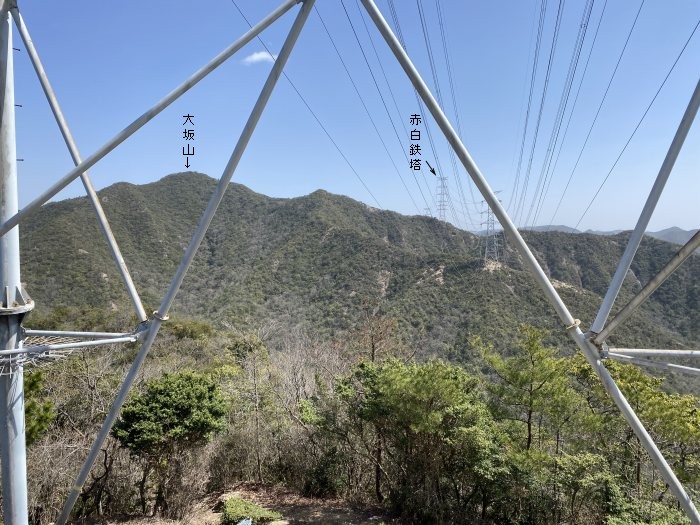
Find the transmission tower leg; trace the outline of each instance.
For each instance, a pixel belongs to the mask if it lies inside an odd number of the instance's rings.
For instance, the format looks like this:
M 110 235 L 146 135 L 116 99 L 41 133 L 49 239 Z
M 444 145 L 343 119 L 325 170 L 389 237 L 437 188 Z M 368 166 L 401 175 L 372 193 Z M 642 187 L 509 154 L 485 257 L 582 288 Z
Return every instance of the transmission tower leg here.
M 11 13 L 39 80 L 69 151 L 76 166 L 82 162 L 79 152 L 59 104 L 22 17 L 17 8 L 12 8 Z M 148 318 L 124 259 L 112 231 L 105 213 L 100 203 L 99 199 L 89 175 L 86 171 L 80 176 L 86 192 L 96 214 L 100 226 L 106 239 L 109 249 L 119 271 L 140 323 L 148 320 Z
M 700 515 L 680 482 L 603 364 L 598 353 L 598 349 L 582 332 L 515 226 L 435 99 L 373 0 L 361 0 L 367 11 L 445 136 L 477 187 L 524 260 L 528 269 L 567 328 L 567 332 L 576 343 L 596 373 L 623 416 L 642 444 L 687 515 L 694 525 L 700 525 Z
M 20 365 L 12 365 L 8 367 L 9 374 L 0 376 L 0 455 L 2 479 L 3 513 L 4 523 L 10 525 L 24 525 L 28 524 L 24 406 L 23 370 Z M 14 103 L 13 52 L 10 17 L 8 11 L 0 11 L 0 88 L 2 96 L 0 103 L 0 219 L 4 222 L 18 211 Z M 20 286 L 19 228 L 14 228 L 0 239 L 0 273 L 3 311 L 0 317 L 0 349 L 14 349 L 20 347 L 20 325 L 21 315 L 13 308 L 16 304 L 16 294 Z
M 121 386 L 84 463 L 56 523 L 60 525 L 65 525 L 83 486 L 105 442 L 142 365 L 154 341 L 162 322 L 166 319 L 171 306 L 198 249 L 224 196 L 225 192 L 277 82 L 316 0 L 304 0 L 303 5 L 293 24 L 287 37 L 246 123 L 230 158 L 188 245 L 178 268 L 169 286 L 142 345 Z
M 694 91 L 656 178 L 649 195 L 612 279 L 609 288 L 593 323 L 591 327 L 591 332 L 598 334 L 603 329 L 619 292 L 649 223 L 652 214 L 656 206 L 673 167 L 698 111 L 700 107 L 700 81 L 699 79 Z
M 301 0 L 285 0 L 285 2 L 248 31 L 234 43 L 229 46 L 144 113 L 83 161 L 42 194 L 0 225 L 0 235 L 4 235 L 8 231 L 15 226 L 30 213 L 44 204 L 79 176 L 88 170 L 171 104 L 251 41 L 261 32 L 268 27 Z
M 639 293 L 632 298 L 628 304 L 619 311 L 616 315 L 594 339 L 595 344 L 602 344 L 612 331 L 632 315 L 635 311 L 655 290 L 659 288 L 668 277 L 686 260 L 700 247 L 700 230 L 694 234 L 694 235 L 675 255 L 659 273 L 649 281 Z

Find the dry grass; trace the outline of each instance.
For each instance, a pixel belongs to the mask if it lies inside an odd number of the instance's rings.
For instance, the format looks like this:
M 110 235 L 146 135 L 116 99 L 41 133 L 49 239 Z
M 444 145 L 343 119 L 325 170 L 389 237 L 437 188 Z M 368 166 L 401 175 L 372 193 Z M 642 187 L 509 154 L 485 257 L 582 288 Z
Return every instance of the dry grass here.
M 308 498 L 287 490 L 275 487 L 265 487 L 254 484 L 243 484 L 232 490 L 221 494 L 211 495 L 198 503 L 188 516 L 178 521 L 159 518 L 142 518 L 127 521 L 119 525 L 220 525 L 220 511 L 225 500 L 233 496 L 237 496 L 283 514 L 284 519 L 272 522 L 271 525 L 324 524 L 377 525 L 386 520 L 378 509 L 356 508 L 341 500 Z

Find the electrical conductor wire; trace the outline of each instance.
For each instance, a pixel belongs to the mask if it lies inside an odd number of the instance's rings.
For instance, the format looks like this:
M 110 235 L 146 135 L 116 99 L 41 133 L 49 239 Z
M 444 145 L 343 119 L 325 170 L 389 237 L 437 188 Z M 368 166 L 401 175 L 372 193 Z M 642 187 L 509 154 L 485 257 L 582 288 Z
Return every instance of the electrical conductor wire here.
M 356 177 L 381 210 L 382 207 L 363 179 L 359 174 L 327 129 L 302 95 L 296 86 L 286 72 L 282 70 L 283 75 L 314 119 L 334 146 Z M 238 5 L 235 0 L 230 0 L 247 24 L 251 27 L 253 26 Z M 261 37 L 257 36 L 259 41 L 274 60 L 274 56 L 269 49 Z

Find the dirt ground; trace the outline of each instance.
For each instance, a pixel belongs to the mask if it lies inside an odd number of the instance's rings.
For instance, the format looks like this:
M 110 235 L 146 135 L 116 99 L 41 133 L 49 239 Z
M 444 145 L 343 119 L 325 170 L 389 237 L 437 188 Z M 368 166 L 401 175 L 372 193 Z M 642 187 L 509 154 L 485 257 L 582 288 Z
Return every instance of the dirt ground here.
M 306 498 L 282 489 L 246 484 L 219 496 L 212 496 L 198 504 L 189 517 L 178 522 L 156 518 L 128 521 L 123 525 L 220 525 L 220 510 L 223 501 L 232 496 L 237 496 L 254 502 L 282 514 L 284 519 L 270 522 L 271 525 L 325 524 L 378 525 L 383 522 L 390 523 L 378 510 L 353 508 L 345 502 L 334 500 Z

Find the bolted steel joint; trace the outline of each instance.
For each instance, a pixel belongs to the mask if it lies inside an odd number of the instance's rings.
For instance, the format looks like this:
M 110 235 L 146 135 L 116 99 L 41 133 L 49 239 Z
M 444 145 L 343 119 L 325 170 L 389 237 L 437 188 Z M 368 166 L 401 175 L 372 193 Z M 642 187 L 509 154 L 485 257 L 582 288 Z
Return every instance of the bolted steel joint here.
M 27 293 L 22 286 L 15 287 L 14 298 L 9 286 L 5 286 L 2 296 L 2 303 L 0 306 L 0 316 L 8 316 L 24 314 L 34 309 L 34 302 Z
M 17 1 L 15 0 L 1 0 L 0 3 L 0 13 L 4 13 L 13 9 L 17 9 Z
M 608 359 L 609 348 L 608 344 L 605 342 L 598 343 L 596 340 L 598 334 L 592 331 L 587 331 L 583 336 L 597 349 L 599 357 L 602 359 Z
M 168 321 L 169 320 L 169 316 L 167 315 L 161 315 L 157 310 L 153 312 L 153 317 L 158 320 L 162 322 Z

